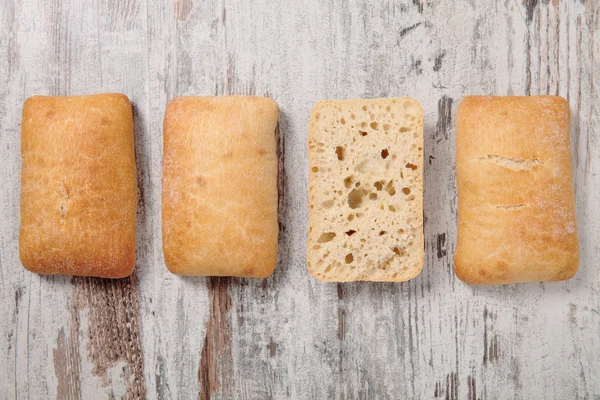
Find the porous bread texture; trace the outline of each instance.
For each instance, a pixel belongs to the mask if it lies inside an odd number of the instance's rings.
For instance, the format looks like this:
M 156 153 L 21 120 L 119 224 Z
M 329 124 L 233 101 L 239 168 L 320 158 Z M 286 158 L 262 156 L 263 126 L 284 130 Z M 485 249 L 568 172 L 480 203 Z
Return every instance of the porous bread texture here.
M 319 102 L 312 110 L 309 132 L 309 211 L 310 217 L 308 239 L 307 262 L 309 271 L 315 278 L 326 281 L 404 281 L 419 275 L 424 259 L 423 219 L 423 114 L 420 104 L 412 98 L 327 101 Z

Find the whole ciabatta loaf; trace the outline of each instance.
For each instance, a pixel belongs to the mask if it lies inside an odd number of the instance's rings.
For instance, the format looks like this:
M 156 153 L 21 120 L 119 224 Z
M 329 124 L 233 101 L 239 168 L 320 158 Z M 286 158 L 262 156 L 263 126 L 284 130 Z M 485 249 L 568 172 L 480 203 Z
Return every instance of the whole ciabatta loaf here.
M 458 231 L 454 263 L 455 272 L 460 279 L 468 283 L 490 285 L 526 282 L 566 280 L 572 278 L 579 268 L 579 249 L 570 142 L 570 107 L 566 100 L 558 96 L 469 96 L 462 100 L 457 110 L 456 143 L 456 161 L 458 204 Z
M 423 159 L 423 112 L 418 102 L 410 98 L 322 101 L 313 108 L 309 130 L 309 164 L 310 174 L 309 199 L 310 215 L 307 262 L 310 273 L 317 278 L 326 281 L 405 281 L 418 275 L 422 268 L 424 257 L 423 224 L 423 186 L 422 181 Z
M 137 186 L 132 109 L 129 99 L 124 94 L 113 93 L 79 96 L 34 96 L 24 103 L 21 130 L 21 150 L 22 162 L 21 181 L 19 254 L 23 266 L 30 271 L 42 274 L 60 274 L 109 278 L 122 278 L 130 275 L 134 271 L 136 250 L 136 224 Z

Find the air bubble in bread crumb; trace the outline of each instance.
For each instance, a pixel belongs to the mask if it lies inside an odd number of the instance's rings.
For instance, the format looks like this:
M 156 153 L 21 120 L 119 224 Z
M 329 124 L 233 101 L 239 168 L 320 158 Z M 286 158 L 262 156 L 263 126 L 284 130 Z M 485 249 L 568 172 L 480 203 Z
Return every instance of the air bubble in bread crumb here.
M 352 263 L 354 260 L 353 254 L 351 253 L 350 253 L 345 256 L 345 263 L 348 264 Z
M 394 185 L 392 181 L 390 181 L 386 186 L 386 190 L 390 196 L 394 196 L 396 193 L 396 191 Z
M 351 209 L 354 209 L 359 208 L 362 203 L 362 199 L 363 195 L 361 190 L 355 189 L 354 189 L 349 193 L 348 198 L 348 203 Z
M 407 256 L 406 255 L 406 249 L 397 247 L 395 247 L 392 249 L 395 254 L 401 257 Z
M 324 233 L 318 238 L 317 243 L 326 243 L 332 241 L 336 236 L 337 235 L 333 232 L 327 232 L 325 233 Z
M 344 180 L 344 184 L 347 189 L 350 189 L 352 186 L 354 180 L 354 176 L 351 175 L 351 176 L 346 177 Z
M 343 161 L 345 158 L 345 148 L 342 146 L 337 146 L 335 151 L 337 156 L 338 160 Z
M 321 203 L 322 208 L 327 209 L 328 209 L 334 206 L 335 203 L 334 200 L 327 200 Z
M 371 128 L 375 130 L 376 129 L 377 129 L 379 125 L 378 122 L 375 121 L 371 123 L 370 126 Z

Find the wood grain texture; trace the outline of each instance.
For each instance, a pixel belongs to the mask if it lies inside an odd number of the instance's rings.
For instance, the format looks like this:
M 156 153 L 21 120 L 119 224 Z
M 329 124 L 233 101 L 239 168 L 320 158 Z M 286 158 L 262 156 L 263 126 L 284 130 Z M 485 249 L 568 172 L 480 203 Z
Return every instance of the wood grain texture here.
M 439 398 L 444 399 L 523 398 L 590 399 L 600 397 L 600 234 L 596 226 L 600 216 L 600 3 L 595 0 L 454 0 L 349 1 L 226 0 L 154 2 L 135 0 L 36 0 L 0 2 L 0 181 L 0 398 L 236 398 L 352 399 L 357 398 Z M 575 278 L 567 282 L 486 287 L 469 286 L 457 280 L 451 267 L 457 231 L 454 159 L 455 112 L 461 98 L 471 94 L 523 95 L 558 94 L 568 99 L 572 113 L 572 140 L 582 266 Z M 328 284 L 312 280 L 305 267 L 307 223 L 307 129 L 310 110 L 319 99 L 406 96 L 418 98 L 425 112 L 425 268 L 415 280 L 399 284 L 356 283 Z M 139 191 L 136 272 L 129 280 L 116 281 L 36 275 L 24 271 L 18 260 L 19 148 L 20 112 L 25 99 L 34 94 L 64 95 L 123 91 L 133 102 Z M 266 280 L 183 278 L 168 273 L 162 259 L 160 228 L 160 187 L 162 148 L 162 119 L 166 103 L 177 95 L 253 94 L 270 96 L 279 103 L 280 229 L 278 264 L 274 274 Z
M 214 277 L 207 279 L 207 284 L 211 306 L 209 317 L 206 327 L 206 335 L 203 344 L 198 372 L 198 377 L 200 384 L 199 398 L 204 400 L 210 399 L 219 388 L 223 388 L 221 394 L 230 397 L 232 356 L 231 351 L 231 340 L 230 317 L 231 299 L 228 292 L 232 278 L 224 278 Z

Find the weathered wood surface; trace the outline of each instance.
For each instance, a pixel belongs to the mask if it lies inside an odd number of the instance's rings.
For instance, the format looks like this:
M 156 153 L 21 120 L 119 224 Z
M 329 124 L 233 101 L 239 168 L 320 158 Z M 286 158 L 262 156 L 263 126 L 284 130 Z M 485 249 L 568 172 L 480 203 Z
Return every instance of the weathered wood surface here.
M 197 0 L 151 1 L 129 0 L 0 0 L 0 398 L 259 398 L 428 398 L 465 399 L 496 398 L 551 399 L 600 398 L 600 185 L 600 3 L 596 0 L 385 1 Z M 572 135 L 582 259 L 580 271 L 571 282 L 486 287 L 471 287 L 457 280 L 451 268 L 456 235 L 456 205 L 454 169 L 454 115 L 461 98 L 470 94 L 560 94 L 569 100 L 573 116 Z M 318 282 L 310 277 L 305 268 L 305 241 L 307 226 L 307 125 L 311 106 L 320 99 L 392 96 L 415 96 L 425 109 L 425 212 L 426 264 L 420 277 L 402 284 L 359 283 L 338 285 Z M 162 260 L 160 225 L 160 167 L 162 152 L 162 116 L 167 101 L 178 95 L 231 94 L 271 95 L 280 105 L 279 142 L 281 164 L 280 261 L 273 276 L 265 280 L 182 278 L 168 273 Z M 19 142 L 20 114 L 23 101 L 33 94 L 64 95 L 112 91 L 125 92 L 134 104 L 139 193 L 137 269 L 132 278 L 118 281 L 33 275 L 23 269 L 18 260 Z

